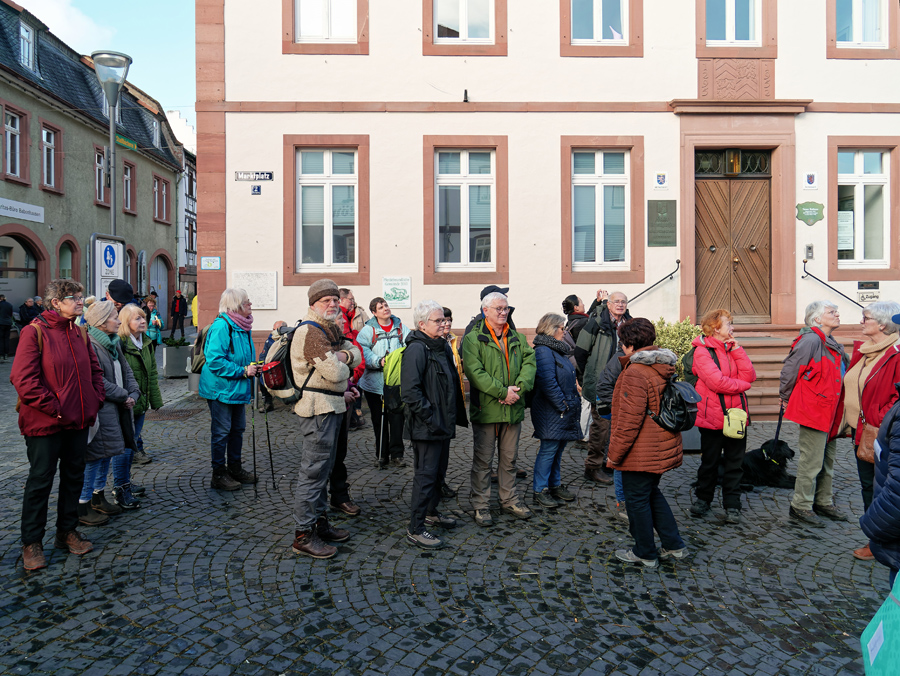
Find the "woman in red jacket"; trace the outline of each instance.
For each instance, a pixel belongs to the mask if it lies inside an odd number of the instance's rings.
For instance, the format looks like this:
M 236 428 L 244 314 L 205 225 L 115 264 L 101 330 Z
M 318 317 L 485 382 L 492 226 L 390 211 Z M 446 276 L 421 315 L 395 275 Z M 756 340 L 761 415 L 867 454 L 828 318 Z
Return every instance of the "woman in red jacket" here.
M 696 426 L 700 429 L 701 445 L 701 464 L 698 470 L 696 497 L 690 511 L 694 516 L 702 516 L 709 512 L 711 503 L 715 495 L 719 463 L 723 465 L 722 488 L 722 499 L 726 523 L 739 524 L 741 519 L 740 483 L 743 476 L 742 464 L 746 448 L 746 439 L 727 438 L 723 432 L 724 409 L 739 408 L 749 413 L 745 393 L 756 379 L 755 369 L 746 353 L 733 337 L 732 315 L 727 309 L 709 311 L 700 322 L 703 333 L 691 342 L 694 349 L 693 372 L 698 378 L 696 389 L 703 399 L 699 405 Z
M 30 324 L 23 327 L 10 379 L 20 397 L 19 426 L 25 439 L 30 467 L 23 498 L 21 531 L 23 547 L 23 563 L 26 571 L 47 567 L 42 544 L 48 512 L 48 502 L 58 464 L 60 477 L 57 511 L 55 546 L 80 556 L 92 550 L 92 545 L 76 529 L 78 522 L 78 500 L 83 481 L 88 433 L 105 398 L 105 392 L 101 368 L 83 330 L 75 326 L 75 319 L 83 313 L 83 285 L 71 279 L 52 280 L 45 292 L 45 310 Z

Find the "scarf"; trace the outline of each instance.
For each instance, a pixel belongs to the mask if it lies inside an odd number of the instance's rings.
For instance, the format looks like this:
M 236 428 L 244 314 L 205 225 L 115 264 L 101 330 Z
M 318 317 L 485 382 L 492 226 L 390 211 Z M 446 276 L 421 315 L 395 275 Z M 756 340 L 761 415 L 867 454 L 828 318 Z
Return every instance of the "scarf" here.
M 118 360 L 119 355 L 118 351 L 119 341 L 119 336 L 116 334 L 111 335 L 94 326 L 89 326 L 88 330 L 91 336 L 103 347 L 108 351 L 114 360 Z
M 547 335 L 536 335 L 533 341 L 534 346 L 545 346 L 558 353 L 563 356 L 568 356 L 570 352 L 569 346 L 564 342 Z
M 143 335 L 131 333 L 130 337 L 131 341 L 137 348 L 140 352 L 142 350 L 143 342 Z
M 239 328 L 245 331 L 250 332 L 252 328 L 253 320 L 252 313 L 249 317 L 245 317 L 239 314 L 229 311 L 225 313 Z
M 845 388 L 845 411 L 844 422 L 856 429 L 861 412 L 861 398 L 865 383 L 879 360 L 889 348 L 893 346 L 898 340 L 898 334 L 890 334 L 878 343 L 867 341 L 858 348 L 863 357 L 846 373 L 844 380 Z

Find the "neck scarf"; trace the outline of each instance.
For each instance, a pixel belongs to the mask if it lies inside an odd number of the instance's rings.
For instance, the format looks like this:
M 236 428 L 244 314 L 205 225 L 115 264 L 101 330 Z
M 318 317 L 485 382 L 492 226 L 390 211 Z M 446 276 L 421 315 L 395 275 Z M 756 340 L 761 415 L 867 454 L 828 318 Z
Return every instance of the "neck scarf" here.
M 119 336 L 116 334 L 111 335 L 94 326 L 89 326 L 88 328 L 90 335 L 94 337 L 98 343 L 108 351 L 114 360 L 118 360 L 118 356 Z
M 250 332 L 252 328 L 253 318 L 252 314 L 248 317 L 229 311 L 226 314 L 239 328 L 245 331 Z
M 501 343 L 490 324 L 485 319 L 485 325 L 487 326 L 491 336 L 504 355 L 506 360 L 508 377 L 511 378 L 511 374 L 508 344 L 508 336 L 509 328 L 508 324 L 504 324 L 502 333 L 503 343 Z
M 138 350 L 142 350 L 143 342 L 143 336 L 140 334 L 131 333 L 130 337 L 131 341 L 138 349 Z
M 551 349 L 563 356 L 568 356 L 570 352 L 569 345 L 562 341 L 556 339 L 551 336 L 543 335 L 536 335 L 533 341 L 534 346 L 542 345 Z

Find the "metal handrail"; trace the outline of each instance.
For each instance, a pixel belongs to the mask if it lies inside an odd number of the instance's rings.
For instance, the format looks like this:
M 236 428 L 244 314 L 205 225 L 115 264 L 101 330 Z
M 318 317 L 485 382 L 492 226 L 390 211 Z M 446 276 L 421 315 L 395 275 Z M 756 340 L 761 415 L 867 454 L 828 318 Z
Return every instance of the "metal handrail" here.
M 651 290 L 655 287 L 660 284 L 667 279 L 671 280 L 674 279 L 674 275 L 679 271 L 680 267 L 680 259 L 676 259 L 676 269 L 643 291 L 632 298 L 628 300 L 629 305 L 633 304 L 638 298 Z
M 803 279 L 811 277 L 858 306 L 859 307 L 864 309 L 864 306 L 819 278 L 806 269 L 807 259 L 803 259 L 803 270 L 805 274 L 800 278 Z

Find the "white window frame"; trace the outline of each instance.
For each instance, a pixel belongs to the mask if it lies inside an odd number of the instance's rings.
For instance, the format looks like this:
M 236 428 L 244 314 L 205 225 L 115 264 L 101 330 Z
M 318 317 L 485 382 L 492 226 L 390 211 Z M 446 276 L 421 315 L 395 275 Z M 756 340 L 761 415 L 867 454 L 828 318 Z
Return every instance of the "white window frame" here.
M 70 242 L 65 242 L 60 246 L 59 259 L 59 276 L 62 278 L 71 278 L 74 273 L 74 261 L 75 253 Z M 73 267 L 65 268 L 63 266 L 63 255 L 66 250 L 68 251 L 69 261 L 69 265 Z M 64 271 L 68 271 L 69 274 L 65 274 Z
M 835 38 L 835 43 L 838 48 L 848 48 L 852 49 L 867 48 L 888 48 L 888 7 L 885 0 L 879 0 L 879 31 L 882 39 L 875 41 L 865 41 L 862 36 L 863 28 L 863 0 L 852 0 L 852 14 L 853 38 L 849 41 L 842 41 Z M 835 0 L 835 20 L 837 20 L 837 0 Z
M 496 271 L 497 249 L 497 155 L 494 148 L 435 147 L 434 158 L 434 240 L 435 244 L 434 257 L 436 272 L 461 271 Z M 484 262 L 471 262 L 469 246 L 469 187 L 485 187 L 490 187 L 491 202 L 490 261 Z M 440 201 L 440 187 L 460 186 L 460 262 L 440 262 L 440 241 L 441 235 L 439 231 Z M 469 174 L 469 153 L 490 153 L 491 174 Z M 460 174 L 440 174 L 439 169 L 439 155 L 443 152 L 460 153 Z
M 23 22 L 20 22 L 20 33 L 19 37 L 20 55 L 20 63 L 30 70 L 36 71 L 35 46 L 35 33 L 34 29 Z
M 357 11 L 357 6 L 355 0 L 350 3 L 350 11 L 353 27 L 352 35 L 348 37 L 332 36 L 332 14 L 335 10 L 333 0 L 295 0 L 295 22 L 294 33 L 296 43 L 301 44 L 333 43 L 338 44 L 356 44 L 358 40 L 357 36 L 359 31 Z M 322 3 L 322 29 L 318 35 L 301 36 L 301 10 L 300 5 L 304 3 L 317 3 Z
M 4 115 L 4 157 L 3 164 L 5 172 L 8 176 L 19 178 L 24 178 L 22 175 L 22 149 L 21 142 L 22 116 L 7 110 Z M 15 158 L 15 171 L 12 170 L 13 162 L 13 158 Z M 10 122 L 14 120 L 14 124 Z
M 41 140 L 43 172 L 43 183 L 45 187 L 56 188 L 56 140 L 58 137 L 57 131 L 42 126 L 41 133 Z
M 725 0 L 726 5 L 726 38 L 723 40 L 713 40 L 706 37 L 706 47 L 758 47 L 762 46 L 762 10 L 763 0 L 754 0 L 754 32 L 755 38 L 751 40 L 739 40 L 735 39 L 735 30 L 736 26 L 735 17 L 735 4 L 736 0 Z M 706 19 L 706 30 L 708 36 L 709 26 L 709 16 L 707 12 Z M 708 0 L 703 0 L 704 3 Z
M 359 172 L 359 149 L 355 147 L 340 147 L 332 148 L 320 146 L 300 147 L 296 149 L 295 163 L 297 179 L 295 225 L 296 247 L 295 268 L 298 273 L 304 273 L 324 271 L 352 273 L 358 271 L 360 250 L 359 241 L 359 195 L 360 191 Z M 324 194 L 323 215 L 324 224 L 323 263 L 304 263 L 302 247 L 303 241 L 302 224 L 303 186 L 317 187 L 322 185 Z M 354 186 L 354 237 L 353 241 L 354 263 L 335 263 L 333 241 L 333 188 L 337 186 Z M 302 152 L 324 152 L 324 166 L 322 174 L 302 174 Z M 333 174 L 333 152 L 345 153 L 352 152 L 354 156 L 353 174 Z
M 102 97 L 102 112 L 104 117 L 109 118 L 110 110 L 109 102 L 104 94 Z M 121 101 L 121 96 L 119 102 L 119 103 L 116 107 L 116 123 L 121 125 L 121 112 L 122 108 Z
M 854 174 L 837 174 L 838 186 L 854 185 L 854 259 L 838 259 L 838 268 L 870 268 L 881 269 L 890 267 L 891 196 L 890 173 L 890 161 L 891 151 L 887 148 L 838 148 L 838 158 L 841 153 L 854 152 Z M 864 188 L 870 185 L 882 186 L 883 204 L 883 259 L 865 259 L 865 211 Z M 876 152 L 882 155 L 882 174 L 863 174 L 863 154 Z M 838 241 L 833 246 L 838 247 Z
M 170 217 L 168 206 L 168 191 L 169 183 L 165 179 L 155 176 L 153 178 L 153 191 L 154 219 L 160 221 L 168 222 Z
M 496 31 L 495 20 L 495 0 L 489 0 L 489 6 L 488 10 L 489 18 L 489 34 L 488 38 L 468 38 L 468 18 L 467 16 L 468 4 L 467 0 L 459 0 L 460 16 L 460 34 L 459 38 L 438 37 L 438 18 L 439 14 L 437 5 L 442 0 L 430 0 L 433 4 L 433 27 L 432 25 L 433 44 L 480 44 L 491 45 L 495 44 L 495 35 Z
M 594 271 L 629 271 L 632 257 L 631 245 L 632 225 L 631 203 L 632 199 L 631 170 L 631 149 L 612 147 L 610 148 L 573 148 L 570 158 L 570 170 L 572 178 L 572 184 L 570 189 L 572 246 L 571 256 L 573 272 Z M 605 254 L 604 247 L 605 240 L 603 212 L 603 190 L 604 186 L 624 186 L 624 261 L 604 261 Z M 580 262 L 575 260 L 575 247 L 576 243 L 575 228 L 575 190 L 576 186 L 593 186 L 595 190 L 594 212 L 595 234 L 595 262 Z M 603 174 L 603 154 L 606 152 L 618 154 L 624 153 L 624 174 Z M 595 174 L 575 173 L 575 154 L 595 153 Z
M 152 136 L 154 147 L 159 148 L 161 142 L 160 123 L 158 119 L 154 118 L 151 123 L 152 127 Z M 107 115 L 108 118 L 108 112 Z
M 123 209 L 129 211 L 133 211 L 132 204 L 132 194 L 133 170 L 131 165 L 123 163 Z
M 578 39 L 574 38 L 575 29 L 574 22 L 575 10 L 573 4 L 575 0 L 570 0 L 570 19 L 571 23 L 569 28 L 572 36 L 571 45 L 597 45 L 624 46 L 628 45 L 630 26 L 629 8 L 630 4 L 627 0 L 618 0 L 622 19 L 622 37 L 618 39 L 605 39 L 597 36 L 603 34 L 602 0 L 592 0 L 594 8 L 593 17 L 593 33 L 594 37 L 589 39 L 583 38 Z
M 95 199 L 97 202 L 104 203 L 106 202 L 105 182 L 106 164 L 105 156 L 103 152 L 95 150 Z

